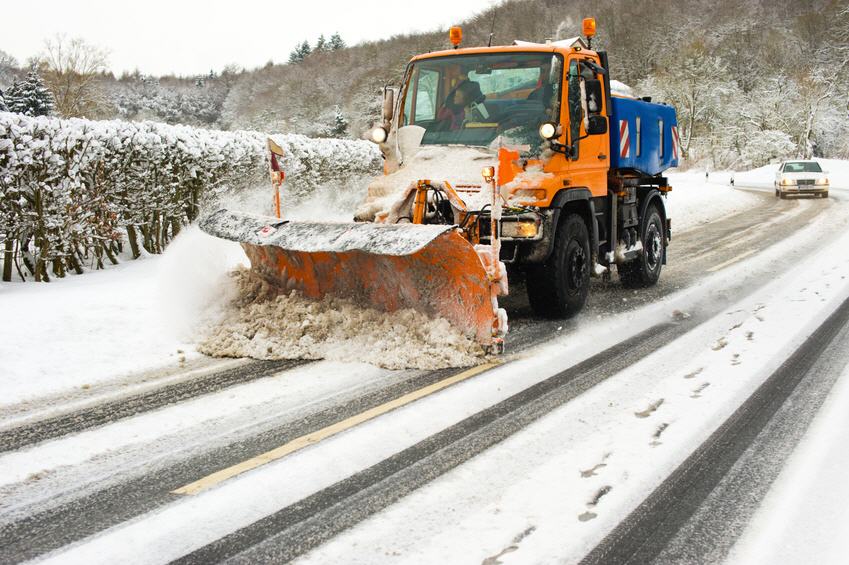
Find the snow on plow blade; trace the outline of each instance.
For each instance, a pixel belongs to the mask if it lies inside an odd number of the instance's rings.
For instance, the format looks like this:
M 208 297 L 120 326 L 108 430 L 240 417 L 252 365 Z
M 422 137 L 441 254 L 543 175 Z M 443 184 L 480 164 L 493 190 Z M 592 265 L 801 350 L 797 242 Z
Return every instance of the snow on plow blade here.
M 492 343 L 495 318 L 491 286 L 486 269 L 473 246 L 452 226 L 432 225 L 356 223 L 288 222 L 269 217 L 225 210 L 220 210 L 200 222 L 201 229 L 211 235 L 240 243 L 251 262 L 252 269 L 283 292 L 296 290 L 313 299 L 331 296 L 349 299 L 360 305 L 388 312 L 410 308 L 432 317 L 442 317 L 468 336 L 488 348 Z

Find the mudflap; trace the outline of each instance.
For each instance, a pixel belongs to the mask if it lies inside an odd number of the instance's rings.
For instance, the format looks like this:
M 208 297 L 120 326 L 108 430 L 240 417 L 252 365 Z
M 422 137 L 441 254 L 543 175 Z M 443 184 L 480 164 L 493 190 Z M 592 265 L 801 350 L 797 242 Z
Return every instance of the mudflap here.
M 489 350 L 500 338 L 497 331 L 502 325 L 493 297 L 496 292 L 492 278 L 475 249 L 454 226 L 432 225 L 356 223 L 289 222 L 251 214 L 221 210 L 199 222 L 201 229 L 211 235 L 241 243 L 249 259 L 253 270 L 282 292 L 297 291 L 310 298 L 319 299 L 328 296 L 344 298 L 363 306 L 388 312 L 410 308 L 434 318 L 441 317 Z

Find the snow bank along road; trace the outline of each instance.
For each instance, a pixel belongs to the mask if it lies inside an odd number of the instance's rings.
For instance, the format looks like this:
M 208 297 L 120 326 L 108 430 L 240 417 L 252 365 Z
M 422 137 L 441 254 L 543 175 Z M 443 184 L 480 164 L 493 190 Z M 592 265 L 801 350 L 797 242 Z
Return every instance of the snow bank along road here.
M 832 200 L 776 200 L 764 195 L 755 209 L 675 235 L 661 285 L 636 293 L 597 283 L 589 309 L 574 321 L 554 323 L 533 320 L 520 300 L 514 299 L 510 355 L 497 364 L 462 369 L 394 372 L 360 364 L 227 361 L 224 371 L 201 367 L 191 376 L 175 375 L 126 392 L 119 389 L 88 404 L 43 413 L 22 406 L 0 420 L 0 563 L 40 558 L 61 563 L 248 562 L 297 560 L 322 563 L 435 562 L 533 563 L 554 560 L 598 562 L 720 560 L 728 555 L 781 466 L 846 364 L 849 281 L 849 199 L 836 191 Z M 741 511 L 739 492 L 750 498 Z

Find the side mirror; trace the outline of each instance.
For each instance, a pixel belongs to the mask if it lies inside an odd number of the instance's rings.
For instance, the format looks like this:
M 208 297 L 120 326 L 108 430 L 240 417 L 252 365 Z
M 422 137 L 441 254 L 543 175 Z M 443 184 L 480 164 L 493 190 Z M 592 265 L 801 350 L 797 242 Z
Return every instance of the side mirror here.
M 390 125 L 393 117 L 394 107 L 394 90 L 388 87 L 384 88 L 384 92 L 382 112 L 382 117 L 383 121 L 386 126 Z
M 589 135 L 595 135 L 604 134 L 608 132 L 607 125 L 607 121 L 605 117 L 599 115 L 589 116 L 588 122 L 587 133 Z

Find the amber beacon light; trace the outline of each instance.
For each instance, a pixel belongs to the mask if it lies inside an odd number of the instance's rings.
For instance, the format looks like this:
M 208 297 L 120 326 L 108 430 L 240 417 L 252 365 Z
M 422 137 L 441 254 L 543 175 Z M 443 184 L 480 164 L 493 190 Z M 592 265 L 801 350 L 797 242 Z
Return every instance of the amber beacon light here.
M 449 39 L 455 49 L 458 48 L 462 40 L 462 28 L 459 26 L 452 26 L 449 30 Z
M 588 47 L 591 47 L 592 38 L 596 35 L 596 23 L 595 18 L 589 17 L 591 18 L 584 18 L 582 22 L 583 34 L 587 38 L 588 42 Z

